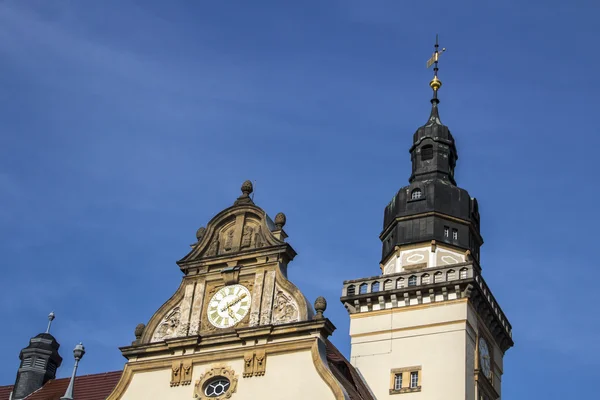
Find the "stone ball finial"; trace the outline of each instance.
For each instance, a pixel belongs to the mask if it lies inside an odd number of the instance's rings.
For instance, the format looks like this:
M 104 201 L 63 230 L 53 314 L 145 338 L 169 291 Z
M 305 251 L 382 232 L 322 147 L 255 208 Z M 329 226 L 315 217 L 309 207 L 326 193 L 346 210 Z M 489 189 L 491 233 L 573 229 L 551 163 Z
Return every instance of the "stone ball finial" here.
M 134 335 L 135 333 L 136 340 L 141 340 L 141 338 L 144 332 L 146 326 L 142 322 L 135 327 Z
M 327 302 L 325 298 L 321 296 L 320 296 L 315 300 L 314 307 L 317 313 L 315 317 L 315 319 L 321 319 L 323 318 L 323 314 L 327 307 Z
M 242 194 L 243 192 L 243 197 L 248 197 L 253 191 L 253 185 L 251 181 L 250 180 L 246 180 L 242 185 L 241 188 Z
M 278 230 L 280 230 L 285 226 L 286 222 L 286 216 L 284 213 L 280 212 L 275 217 L 275 226 L 276 226 Z
M 204 236 L 206 232 L 206 228 L 205 227 L 201 227 L 197 230 L 196 235 L 196 237 L 199 243 L 201 241 Z

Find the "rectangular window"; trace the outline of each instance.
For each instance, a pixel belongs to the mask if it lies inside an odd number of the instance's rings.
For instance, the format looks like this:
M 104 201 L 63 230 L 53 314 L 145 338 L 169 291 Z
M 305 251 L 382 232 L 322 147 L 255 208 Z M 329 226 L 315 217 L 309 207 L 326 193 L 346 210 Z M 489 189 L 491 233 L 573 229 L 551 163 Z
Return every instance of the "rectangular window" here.
M 392 395 L 407 393 L 419 392 L 421 391 L 422 371 L 421 366 L 406 366 L 408 367 L 395 368 L 390 371 L 390 379 L 389 394 Z
M 417 388 L 418 386 L 418 371 L 414 371 L 410 373 L 410 387 L 413 388 Z
M 394 390 L 400 390 L 402 387 L 402 373 L 397 373 L 399 374 L 395 374 L 394 381 Z
M 448 226 L 444 226 L 444 237 L 448 238 L 449 236 L 449 228 Z
M 453 239 L 456 240 L 458 239 L 458 233 L 457 229 L 453 229 L 452 235 L 453 233 Z

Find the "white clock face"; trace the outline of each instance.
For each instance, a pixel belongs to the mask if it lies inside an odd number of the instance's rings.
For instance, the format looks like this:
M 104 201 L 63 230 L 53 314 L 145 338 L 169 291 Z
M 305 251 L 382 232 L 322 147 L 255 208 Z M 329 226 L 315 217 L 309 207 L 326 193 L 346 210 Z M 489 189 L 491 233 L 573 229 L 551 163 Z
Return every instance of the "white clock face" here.
M 210 299 L 207 309 L 207 314 L 209 322 L 214 326 L 218 328 L 228 328 L 234 326 L 246 316 L 250 309 L 251 295 L 248 289 L 242 285 L 236 284 L 223 287 Z
M 486 377 L 489 378 L 491 377 L 491 360 L 488 346 L 486 341 L 480 337 L 479 344 L 480 368 Z

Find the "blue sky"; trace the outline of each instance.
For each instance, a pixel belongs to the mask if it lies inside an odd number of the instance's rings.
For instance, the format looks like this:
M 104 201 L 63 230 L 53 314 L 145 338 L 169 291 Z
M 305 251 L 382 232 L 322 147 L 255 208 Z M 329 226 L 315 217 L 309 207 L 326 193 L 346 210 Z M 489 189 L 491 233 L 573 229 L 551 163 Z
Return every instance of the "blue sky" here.
M 348 315 L 338 300 L 343 280 L 378 274 L 383 208 L 409 177 L 411 134 L 428 119 L 431 71 L 424 68 L 437 30 L 447 50 L 441 64 L 440 118 L 451 128 L 458 145 L 457 183 L 479 199 L 483 233 L 482 263 L 485 277 L 512 324 L 516 346 L 506 353 L 503 398 L 561 398 L 595 397 L 600 354 L 595 292 L 598 179 L 594 165 L 600 143 L 597 117 L 599 84 L 596 76 L 599 3 L 591 1 L 322 1 L 241 1 L 215 2 L 126 0 L 82 1 L 0 1 L 0 252 L 3 260 L 0 305 L 4 320 L 0 358 L 0 384 L 13 384 L 20 350 L 31 336 L 45 330 L 47 312 L 58 314 L 53 329 L 65 359 L 58 375 L 67 377 L 72 367 L 71 349 L 81 339 L 88 351 L 79 368 L 82 374 L 121 369 L 125 361 L 116 347 L 130 344 L 136 324 L 147 320 L 176 289 L 182 276 L 174 262 L 186 254 L 197 230 L 237 197 L 242 180 L 256 180 L 255 202 L 273 216 L 280 211 L 287 213 L 289 241 L 299 254 L 290 267 L 290 277 L 310 299 L 324 295 L 330 304 L 326 314 L 338 328 L 332 340 L 348 355 Z

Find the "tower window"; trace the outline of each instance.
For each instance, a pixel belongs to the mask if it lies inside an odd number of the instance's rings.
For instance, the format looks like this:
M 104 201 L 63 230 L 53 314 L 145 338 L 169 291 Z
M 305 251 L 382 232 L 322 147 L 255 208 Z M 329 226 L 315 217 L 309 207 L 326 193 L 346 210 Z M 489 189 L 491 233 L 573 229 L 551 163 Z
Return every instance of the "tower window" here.
M 355 293 L 355 286 L 353 285 L 351 285 L 347 287 L 347 295 L 350 296 L 354 295 Z
M 421 280 L 422 284 L 424 284 L 425 285 L 430 283 L 430 275 L 428 274 L 424 274 L 423 276 L 422 274 Z
M 394 390 L 401 390 L 402 388 L 402 373 L 396 373 L 394 377 Z
M 417 388 L 418 386 L 418 371 L 414 371 L 410 373 L 410 388 Z
M 371 287 L 371 292 L 378 292 L 380 288 L 380 286 L 379 282 L 374 282 Z
M 416 286 L 417 284 L 417 277 L 415 276 L 410 276 L 408 279 L 408 286 Z
M 419 199 L 422 197 L 422 193 L 421 189 L 417 188 L 413 190 L 411 194 L 411 198 L 412 200 Z
M 468 269 L 464 268 L 459 271 L 459 278 L 462 279 L 466 279 L 468 276 Z
M 397 394 L 417 392 L 421 391 L 422 371 L 421 366 L 408 366 L 410 367 L 395 368 L 390 371 L 390 384 L 389 395 Z
M 439 271 L 434 274 L 434 283 L 443 282 L 443 273 Z
M 458 230 L 456 229 L 454 229 L 452 230 L 453 240 L 457 240 L 458 238 Z
M 368 285 L 365 283 L 364 283 L 359 286 L 359 294 L 366 294 L 368 291 Z
M 444 237 L 447 238 L 449 237 L 449 232 L 450 230 L 448 226 L 444 226 Z
M 448 270 L 447 273 L 447 280 L 450 281 L 456 279 L 455 272 L 454 270 Z
M 386 280 L 384 283 L 384 290 L 389 290 L 393 289 L 393 281 L 391 280 Z
M 405 285 L 404 278 L 399 278 L 396 283 L 397 283 L 397 288 L 404 288 Z
M 33 364 L 33 358 L 31 357 L 27 357 L 23 360 L 22 365 L 22 367 L 31 367 Z
M 426 145 L 422 147 L 421 152 L 421 160 L 424 161 L 429 160 L 433 158 L 433 146 L 431 145 Z

